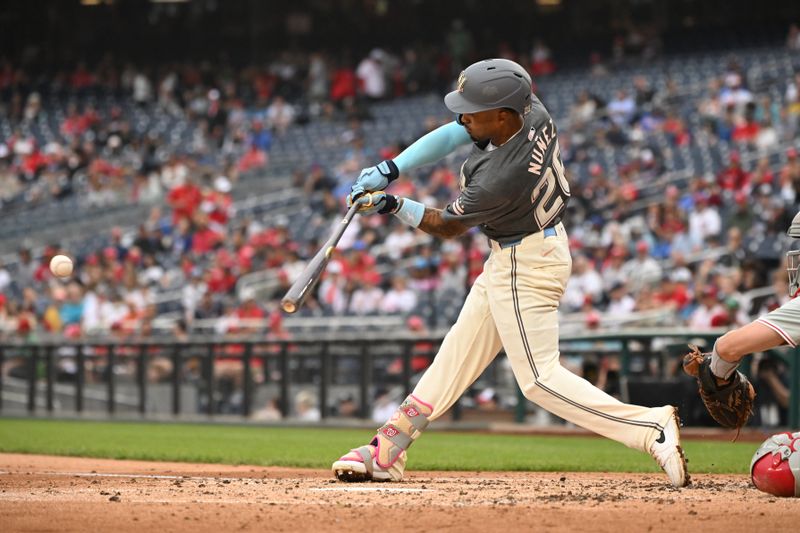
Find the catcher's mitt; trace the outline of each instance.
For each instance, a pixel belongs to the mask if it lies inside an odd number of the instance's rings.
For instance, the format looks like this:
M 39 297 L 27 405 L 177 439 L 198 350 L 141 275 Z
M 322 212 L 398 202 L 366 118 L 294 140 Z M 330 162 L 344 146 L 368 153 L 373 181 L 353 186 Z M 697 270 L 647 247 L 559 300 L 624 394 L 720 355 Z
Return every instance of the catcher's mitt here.
M 742 426 L 744 426 L 753 412 L 753 403 L 755 396 L 755 391 L 746 377 L 740 371 L 735 371 L 726 383 L 718 384 L 716 376 L 712 372 L 710 367 L 711 353 L 701 353 L 697 346 L 689 345 L 691 351 L 683 357 L 683 369 L 689 375 L 697 379 L 702 400 L 712 417 L 723 427 L 737 429 L 736 439 Z

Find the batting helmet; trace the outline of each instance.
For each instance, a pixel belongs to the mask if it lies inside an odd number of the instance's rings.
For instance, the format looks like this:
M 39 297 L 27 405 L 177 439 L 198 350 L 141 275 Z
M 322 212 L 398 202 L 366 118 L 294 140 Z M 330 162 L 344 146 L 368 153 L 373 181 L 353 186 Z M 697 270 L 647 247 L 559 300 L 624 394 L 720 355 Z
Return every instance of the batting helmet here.
M 793 250 L 788 252 L 787 253 L 787 270 L 790 289 L 790 294 L 793 296 L 797 294 L 800 289 L 800 279 L 798 279 L 798 275 L 800 266 L 800 250 Z M 800 213 L 795 215 L 787 232 L 788 236 L 794 239 L 800 239 Z
M 444 102 L 447 108 L 457 114 L 473 113 L 500 108 L 509 108 L 515 110 L 521 115 L 525 115 L 530 111 L 532 97 L 531 78 L 524 68 L 515 62 L 505 59 L 489 59 L 474 63 L 461 72 L 457 82 L 457 89 L 445 95 Z
M 764 441 L 755 453 L 751 462 L 750 472 L 753 483 L 760 490 L 776 496 L 789 497 L 800 497 L 800 432 L 790 433 L 786 432 L 774 435 Z

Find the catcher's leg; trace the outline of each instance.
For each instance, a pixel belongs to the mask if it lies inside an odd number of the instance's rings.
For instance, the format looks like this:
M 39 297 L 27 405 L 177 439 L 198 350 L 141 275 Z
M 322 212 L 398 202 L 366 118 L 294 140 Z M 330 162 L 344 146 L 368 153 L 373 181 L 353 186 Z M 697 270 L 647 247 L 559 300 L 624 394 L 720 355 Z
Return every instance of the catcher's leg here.
M 525 396 L 556 415 L 633 448 L 650 453 L 667 473 L 673 486 L 685 486 L 689 480 L 679 438 L 679 425 L 675 407 L 650 408 L 622 403 L 561 366 L 559 362 L 557 308 L 569 275 L 571 263 L 566 236 L 561 229 L 557 236 L 546 239 L 529 237 L 518 246 L 497 257 L 508 263 L 506 269 L 496 268 L 489 282 L 491 308 L 515 375 Z
M 412 393 L 378 432 L 369 444 L 353 450 L 332 464 L 332 470 L 340 481 L 398 481 L 402 480 L 406 459 L 406 451 L 430 422 L 445 413 L 468 387 L 477 379 L 499 351 L 501 347 L 499 336 L 489 309 L 483 273 L 475 282 L 456 322 L 445 338 L 431 366 L 426 370 Z M 490 268 L 491 259 L 485 267 Z

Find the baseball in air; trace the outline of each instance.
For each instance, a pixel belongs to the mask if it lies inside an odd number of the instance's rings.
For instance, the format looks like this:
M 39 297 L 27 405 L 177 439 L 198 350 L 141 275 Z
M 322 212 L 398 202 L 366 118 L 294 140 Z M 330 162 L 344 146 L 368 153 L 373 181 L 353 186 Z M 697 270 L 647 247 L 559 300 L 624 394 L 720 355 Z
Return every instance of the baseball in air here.
M 61 277 L 66 277 L 71 275 L 73 270 L 73 263 L 71 259 L 64 255 L 56 255 L 51 259 L 49 267 L 51 272 L 56 276 Z

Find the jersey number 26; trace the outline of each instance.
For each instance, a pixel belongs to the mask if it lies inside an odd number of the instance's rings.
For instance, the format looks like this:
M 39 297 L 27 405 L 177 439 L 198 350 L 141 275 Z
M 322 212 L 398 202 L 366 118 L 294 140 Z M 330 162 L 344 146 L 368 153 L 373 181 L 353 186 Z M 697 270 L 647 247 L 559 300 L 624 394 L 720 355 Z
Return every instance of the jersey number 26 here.
M 534 215 L 537 225 L 541 228 L 547 228 L 557 216 L 561 214 L 566 204 L 566 199 L 570 197 L 570 187 L 565 175 L 565 169 L 561 159 L 559 143 L 556 139 L 551 159 L 551 164 L 546 170 L 535 187 L 531 194 L 531 201 L 535 206 Z

